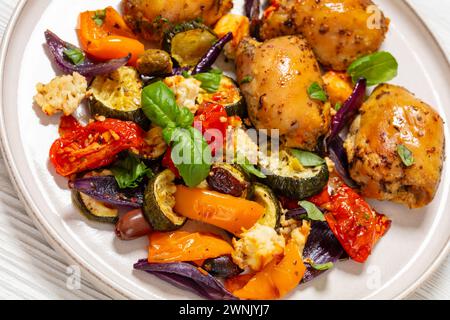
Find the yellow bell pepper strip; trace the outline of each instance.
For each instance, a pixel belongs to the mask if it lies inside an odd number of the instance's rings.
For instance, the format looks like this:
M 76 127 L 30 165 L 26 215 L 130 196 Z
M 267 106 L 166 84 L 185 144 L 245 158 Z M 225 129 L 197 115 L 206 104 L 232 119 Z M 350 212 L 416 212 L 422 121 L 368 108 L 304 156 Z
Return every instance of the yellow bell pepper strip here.
M 108 7 L 103 10 L 81 12 L 79 18 L 79 23 L 78 36 L 82 47 L 91 57 L 101 60 L 108 60 L 122 58 L 131 54 L 130 65 L 135 65 L 138 58 L 145 51 L 144 44 L 138 41 L 132 31 L 128 27 L 120 14 L 113 7 Z
M 179 185 L 175 194 L 176 206 L 175 204 L 174 211 L 181 215 L 190 219 L 210 224 L 216 226 L 232 233 L 238 236 L 245 230 L 250 229 L 259 219 L 265 211 L 264 207 L 255 202 L 212 191 L 196 188 L 189 188 Z
M 278 263 L 275 259 L 261 271 L 257 273 L 241 288 L 237 290 L 232 290 L 238 287 L 243 277 L 238 278 L 234 281 L 230 279 L 226 283 L 226 287 L 237 297 L 241 299 L 262 300 L 270 300 L 282 298 L 291 291 L 298 286 L 305 273 L 306 269 L 302 259 L 300 249 L 296 241 L 290 240 L 285 248 L 284 256 Z
M 205 261 L 205 259 L 214 258 L 225 255 L 230 255 L 233 249 L 230 244 L 216 235 L 204 233 L 193 233 L 182 231 L 175 231 L 166 233 L 158 232 L 152 233 L 149 237 L 150 243 L 148 261 L 150 263 L 195 262 Z

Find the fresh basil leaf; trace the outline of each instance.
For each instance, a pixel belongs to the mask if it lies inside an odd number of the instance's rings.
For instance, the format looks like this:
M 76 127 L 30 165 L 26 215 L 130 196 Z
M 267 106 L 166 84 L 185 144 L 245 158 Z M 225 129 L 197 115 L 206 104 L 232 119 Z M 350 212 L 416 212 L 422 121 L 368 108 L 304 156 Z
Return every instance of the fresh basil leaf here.
M 168 127 L 177 127 L 175 126 L 187 127 L 192 125 L 194 118 L 191 112 L 186 108 L 177 107 L 175 95 L 171 89 L 161 81 L 158 81 L 144 88 L 142 92 L 142 108 L 145 114 L 154 124 L 163 128 Z
M 382 51 L 371 54 L 358 59 L 351 64 L 347 71 L 355 83 L 361 78 L 366 78 L 368 86 L 372 86 L 389 81 L 396 77 L 398 73 L 398 63 L 393 55 L 388 52 Z
M 145 176 L 152 177 L 153 173 L 146 165 L 134 156 L 129 155 L 128 157 L 124 159 L 117 162 L 111 169 L 116 180 L 118 184 L 120 189 L 131 188 L 136 188 Z
M 186 185 L 190 187 L 194 187 L 198 185 L 208 177 L 212 161 L 211 155 L 211 151 L 201 132 L 191 126 L 190 128 L 170 128 L 165 130 L 165 138 L 171 137 L 170 139 L 172 150 L 171 157 Z
M 101 27 L 103 24 L 106 17 L 106 10 L 99 10 L 98 9 L 92 17 L 92 18 L 97 25 Z
M 330 269 L 334 267 L 334 263 L 332 262 L 327 262 L 329 263 L 320 264 L 310 263 L 311 267 L 315 269 L 316 270 L 321 271 L 325 271 Z
M 265 174 L 259 170 L 252 164 L 250 162 L 246 157 L 243 164 L 239 164 L 245 172 L 246 172 L 251 175 L 253 175 L 259 178 L 264 179 L 268 177 Z
M 182 76 L 187 79 L 190 78 L 191 78 L 191 76 L 189 72 L 184 70 L 182 72 Z
M 85 60 L 85 56 L 82 50 L 81 50 L 77 48 L 70 48 L 72 49 L 67 49 L 63 51 L 63 53 L 67 59 L 68 58 L 74 65 L 78 65 L 84 62 Z
M 308 94 L 311 99 L 318 100 L 324 102 L 326 102 L 328 99 L 326 92 L 323 89 L 317 82 L 314 82 L 308 89 Z
M 180 127 L 187 128 L 191 126 L 192 126 L 194 119 L 194 115 L 188 108 L 182 107 L 179 112 L 176 119 L 176 124 Z
M 308 219 L 315 221 L 326 221 L 326 220 L 322 212 L 312 203 L 308 201 L 301 201 L 300 200 L 299 205 L 306 210 L 308 217 Z
M 415 162 L 415 160 L 412 153 L 406 146 L 402 145 L 398 145 L 397 150 L 398 153 L 404 165 L 410 167 L 408 166 L 412 166 Z
M 201 88 L 205 90 L 210 93 L 214 93 L 217 92 L 220 87 L 220 83 L 222 78 L 222 71 L 221 71 L 217 69 L 214 69 L 209 72 L 203 73 L 199 73 L 193 76 L 193 77 L 201 82 Z
M 291 149 L 291 153 L 297 158 L 302 165 L 302 166 L 309 167 L 315 167 L 321 165 L 325 163 L 325 160 L 322 158 L 313 153 L 305 151 L 295 149 Z
M 241 84 L 245 84 L 250 83 L 253 79 L 253 77 L 249 76 L 245 76 L 247 77 L 244 77 L 240 83 Z

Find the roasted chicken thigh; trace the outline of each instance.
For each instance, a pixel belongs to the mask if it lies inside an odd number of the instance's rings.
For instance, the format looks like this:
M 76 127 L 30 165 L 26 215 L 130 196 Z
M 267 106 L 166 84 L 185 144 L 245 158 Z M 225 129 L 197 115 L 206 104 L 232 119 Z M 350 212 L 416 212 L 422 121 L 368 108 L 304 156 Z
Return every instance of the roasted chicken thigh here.
M 444 131 L 443 120 L 433 108 L 416 98 L 412 93 L 401 87 L 387 84 L 383 84 L 377 87 L 370 97 L 362 107 L 360 115 L 356 118 L 351 127 L 350 132 L 345 144 L 350 163 L 350 172 L 353 179 L 361 185 L 363 196 L 380 200 L 388 200 L 404 204 L 412 208 L 423 207 L 432 201 L 440 181 L 444 157 Z M 404 152 L 408 153 L 410 163 L 405 163 L 401 157 Z
M 388 30 L 389 21 L 383 14 L 379 8 L 375 6 L 371 0 L 277 0 L 266 12 L 261 30 L 261 38 L 268 39 L 284 35 L 301 34 L 306 38 L 321 64 L 328 68 L 339 71 L 344 70 L 355 60 L 360 57 L 377 51 L 380 47 Z

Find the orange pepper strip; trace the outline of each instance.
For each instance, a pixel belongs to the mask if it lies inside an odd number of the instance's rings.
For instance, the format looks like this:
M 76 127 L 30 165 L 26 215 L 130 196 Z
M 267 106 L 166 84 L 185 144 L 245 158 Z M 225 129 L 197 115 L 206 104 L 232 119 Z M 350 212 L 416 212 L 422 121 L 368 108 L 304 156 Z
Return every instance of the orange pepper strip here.
M 134 65 L 139 56 L 145 51 L 144 45 L 136 39 L 136 37 L 128 27 L 120 14 L 116 10 L 108 6 L 105 10 L 93 11 L 87 11 L 80 14 L 78 34 L 82 48 L 90 55 L 95 58 L 102 60 L 106 60 L 122 58 L 130 54 L 132 55 L 129 64 Z M 94 18 L 100 14 L 104 18 L 96 21 L 104 21 L 101 25 L 97 24 Z
M 238 275 L 234 277 L 228 278 L 225 280 L 224 284 L 226 288 L 229 292 L 233 292 L 242 289 L 250 280 L 256 274 L 247 273 L 249 274 L 244 274 Z
M 262 300 L 270 300 L 282 298 L 288 293 L 297 287 L 304 275 L 306 268 L 303 262 L 298 245 L 295 241 L 290 240 L 285 248 L 285 254 L 283 258 L 278 264 L 276 260 L 273 261 L 262 270 L 254 275 L 243 288 L 233 291 L 233 295 L 241 299 Z M 229 288 L 233 288 L 230 284 Z
M 177 190 L 175 194 L 175 198 L 176 204 L 174 208 L 175 212 L 190 219 L 199 221 L 219 227 L 236 235 L 240 235 L 244 229 L 249 229 L 257 222 L 264 212 L 265 208 L 255 202 L 207 190 L 195 188 L 188 188 L 184 186 L 177 186 Z
M 153 263 L 167 263 L 176 262 L 199 261 L 211 258 L 214 258 L 225 255 L 230 255 L 233 249 L 229 243 L 215 235 L 203 233 L 193 233 L 182 231 L 175 231 L 167 233 L 155 232 L 149 236 L 150 241 L 148 262 Z

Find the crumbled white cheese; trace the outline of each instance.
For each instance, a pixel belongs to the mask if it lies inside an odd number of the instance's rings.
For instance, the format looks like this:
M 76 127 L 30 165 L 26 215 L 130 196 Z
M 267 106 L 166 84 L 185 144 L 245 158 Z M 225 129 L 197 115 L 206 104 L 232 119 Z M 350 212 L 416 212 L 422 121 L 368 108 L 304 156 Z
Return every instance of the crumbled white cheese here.
M 87 81 L 85 77 L 76 72 L 71 75 L 67 75 L 56 77 L 49 83 L 45 85 L 39 82 L 36 87 L 37 93 L 34 97 L 34 101 L 42 108 L 43 112 L 50 116 L 51 116 L 61 111 L 67 116 L 72 114 L 78 107 L 87 94 Z
M 303 253 L 303 250 L 305 246 L 309 235 L 311 230 L 311 224 L 309 221 L 303 220 L 303 223 L 301 227 L 294 229 L 291 233 L 291 237 L 297 244 L 301 253 Z
M 196 103 L 197 98 L 201 92 L 201 82 L 193 78 L 187 78 L 187 79 L 182 76 L 177 75 L 170 77 L 164 79 L 164 83 L 175 93 L 176 100 L 178 105 L 188 108 L 192 113 L 196 113 L 198 106 Z
M 285 245 L 285 238 L 277 233 L 274 229 L 257 223 L 254 227 L 243 233 L 240 240 L 233 239 L 234 250 L 232 254 L 233 261 L 242 269 L 250 268 L 254 271 L 260 271 L 277 256 L 283 254 Z

